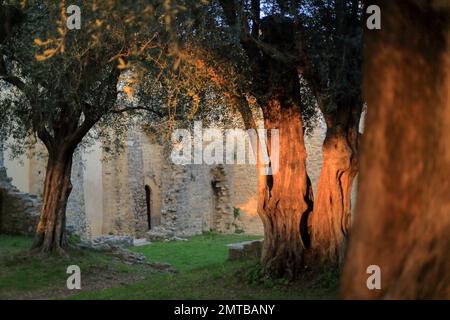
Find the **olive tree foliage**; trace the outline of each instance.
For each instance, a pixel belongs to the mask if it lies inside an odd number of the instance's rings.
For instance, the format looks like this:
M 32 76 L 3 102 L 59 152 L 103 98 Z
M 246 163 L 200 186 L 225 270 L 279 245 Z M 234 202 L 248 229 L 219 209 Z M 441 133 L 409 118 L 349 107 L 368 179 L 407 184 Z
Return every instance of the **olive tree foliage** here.
M 291 127 L 296 128 L 300 125 L 309 128 L 315 124 L 317 106 L 325 119 L 327 128 L 326 138 L 323 145 L 323 164 L 316 194 L 313 198 L 306 172 L 295 172 L 301 182 L 296 193 L 304 196 L 305 200 L 293 195 L 286 188 L 275 197 L 259 202 L 260 216 L 272 218 L 285 215 L 276 213 L 266 214 L 267 203 L 274 203 L 273 207 L 292 208 L 285 221 L 265 223 L 265 230 L 269 230 L 266 243 L 275 243 L 262 256 L 269 266 L 274 265 L 275 275 L 283 274 L 294 275 L 306 264 L 320 266 L 323 261 L 336 262 L 341 261 L 350 224 L 351 201 L 350 197 L 353 179 L 356 175 L 359 143 L 359 121 L 363 105 L 361 91 L 362 37 L 363 26 L 362 22 L 363 4 L 358 0 L 218 0 L 197 11 L 198 19 L 193 25 L 192 37 L 186 37 L 186 50 L 211 73 L 210 79 L 229 95 L 233 104 L 239 108 L 244 119 L 249 113 L 250 102 L 255 102 L 263 112 L 266 123 L 280 128 L 289 126 L 283 114 L 297 114 L 300 110 L 302 117 Z M 299 243 L 298 227 L 289 227 L 295 242 L 286 254 L 277 252 L 281 246 L 276 243 L 286 235 L 286 230 L 273 231 L 276 226 L 298 225 L 297 221 L 301 214 L 301 243 Z M 302 133 L 300 129 L 282 151 L 299 149 L 297 158 L 285 159 L 286 163 L 296 163 L 292 168 L 303 167 L 305 159 L 301 158 L 303 147 Z M 261 190 L 273 190 L 274 182 L 268 178 L 267 185 L 261 183 Z M 285 180 L 280 179 L 278 185 L 286 185 L 293 173 L 286 173 Z M 286 107 L 281 113 L 275 107 L 284 103 Z M 254 126 L 255 122 L 248 116 L 247 126 Z M 287 204 L 278 206 L 277 198 Z M 268 193 L 260 192 L 261 198 Z M 295 199 L 288 204 L 288 199 Z M 282 246 L 287 247 L 285 240 Z
M 78 144 L 80 139 L 108 137 L 113 131 L 116 138 L 129 126 L 129 115 L 144 111 L 164 120 L 172 117 L 169 108 L 173 103 L 171 94 L 180 83 L 172 81 L 176 67 L 176 54 L 178 50 L 178 35 L 173 32 L 178 15 L 190 6 L 194 7 L 203 5 L 168 1 L 92 1 L 70 1 L 81 8 L 81 30 L 69 30 L 66 24 L 68 16 L 66 10 L 69 3 L 49 1 L 29 1 L 21 6 L 13 1 L 21 10 L 26 18 L 18 27 L 13 36 L 2 44 L 2 59 L 8 67 L 2 70 L 2 114 L 5 118 L 4 124 L 10 125 L 1 132 L 7 131 L 17 143 L 11 146 L 17 151 L 26 149 L 24 141 L 34 143 L 35 139 L 23 139 L 27 137 L 40 137 L 45 143 L 55 135 L 55 129 L 62 116 L 78 127 L 76 140 Z M 95 124 L 96 130 L 90 130 Z M 10 94 L 6 95 L 7 88 Z M 117 93 L 119 98 L 116 104 Z
M 162 66 L 156 69 L 147 66 L 143 67 L 146 72 L 141 74 L 138 88 L 136 92 L 140 102 L 144 105 L 157 107 L 164 100 L 166 110 L 162 113 L 148 113 L 144 121 L 153 125 L 160 123 L 162 118 L 167 134 L 177 126 L 187 126 L 192 125 L 192 120 L 201 120 L 205 123 L 231 126 L 239 124 L 233 123 L 236 119 L 236 96 L 241 94 L 241 87 L 247 80 L 245 65 L 240 63 L 242 53 L 231 42 L 228 35 L 224 33 L 220 34 L 210 28 L 211 24 L 217 17 L 217 13 L 211 6 L 211 1 L 204 1 L 199 6 L 198 1 L 183 1 L 182 7 L 187 9 L 179 12 L 171 27 L 171 31 L 176 39 L 176 50 L 172 50 L 173 55 L 169 55 L 170 59 L 159 62 Z
M 141 88 L 155 93 L 147 86 L 154 83 L 161 92 L 167 89 L 159 84 L 171 83 L 167 80 L 176 68 L 177 39 L 172 27 L 177 14 L 187 8 L 173 1 L 157 1 L 90 0 L 86 1 L 72 1 L 70 5 L 78 5 L 82 10 L 81 30 L 70 30 L 67 23 L 68 15 L 66 1 L 29 1 L 16 7 L 23 13 L 23 19 L 1 44 L 2 56 L 2 89 L 1 112 L 4 120 L 1 128 L 5 136 L 12 137 L 14 142 L 12 147 L 19 151 L 23 151 L 38 138 L 46 147 L 48 158 L 41 213 L 33 247 L 44 252 L 61 249 L 67 244 L 64 236 L 66 203 L 72 188 L 70 181 L 73 153 L 80 144 L 92 138 L 105 138 L 111 135 L 115 137 L 127 131 L 129 116 L 141 111 L 165 114 L 164 107 L 168 104 L 153 105 L 141 104 L 135 92 Z M 145 77 L 159 79 L 152 82 L 142 83 Z M 159 94 L 163 98 L 168 95 Z
M 357 172 L 358 142 L 359 138 L 358 127 L 362 107 L 361 88 L 361 48 L 363 4 L 358 0 L 306 0 L 300 1 L 278 0 L 215 0 L 205 6 L 189 7 L 177 17 L 173 28 L 179 40 L 170 84 L 188 83 L 188 86 L 175 86 L 173 91 L 167 91 L 172 118 L 177 120 L 178 114 L 193 114 L 226 104 L 231 106 L 231 111 L 240 111 L 247 128 L 256 127 L 255 110 L 262 111 L 266 127 L 276 127 L 285 132 L 296 132 L 291 136 L 281 134 L 284 144 L 280 148 L 285 157 L 284 162 L 293 164 L 282 168 L 285 172 L 272 179 L 259 179 L 258 211 L 265 222 L 266 247 L 263 251 L 263 262 L 273 275 L 295 277 L 306 266 L 320 266 L 324 260 L 333 263 L 341 260 L 349 227 L 351 185 Z M 311 184 L 304 169 L 305 161 L 302 125 L 307 129 L 315 126 L 318 107 L 326 120 L 327 134 L 323 147 L 323 165 L 315 198 L 312 194 Z M 291 187 L 274 190 L 274 186 L 287 186 Z
M 322 111 L 327 116 L 332 116 L 336 109 L 344 105 L 357 104 L 362 108 L 362 60 L 363 12 L 364 7 L 362 1 L 354 0 L 336 0 L 332 1 L 322 0 L 312 0 L 305 6 L 303 20 L 304 28 L 302 49 L 305 61 L 301 65 L 300 71 L 307 81 L 318 100 Z
M 241 112 L 248 127 L 254 126 L 253 120 L 247 117 L 249 112 L 255 113 L 258 108 L 258 98 L 267 94 L 257 89 L 263 79 L 256 79 L 252 73 L 253 57 L 249 56 L 243 43 L 257 41 L 257 30 L 251 16 L 247 11 L 242 17 L 242 28 L 236 25 L 230 26 L 230 22 L 224 11 L 224 4 L 220 1 L 209 1 L 208 5 L 191 8 L 177 18 L 187 21 L 187 26 L 181 23 L 176 31 L 179 36 L 178 68 L 183 71 L 178 74 L 180 81 L 191 84 L 182 88 L 190 87 L 189 95 L 201 97 L 211 90 L 215 92 L 220 99 L 216 101 L 209 99 L 208 103 L 200 104 L 201 108 L 196 108 L 195 111 L 203 111 L 212 105 L 228 105 L 231 112 Z M 306 80 L 301 77 L 301 95 L 305 106 L 302 111 L 308 133 L 309 129 L 313 128 L 317 121 L 316 100 L 310 87 Z M 250 1 L 230 1 L 236 5 L 242 14 L 251 7 Z M 260 2 L 261 15 L 278 14 L 274 9 Z M 204 99 L 197 99 L 198 102 Z
M 251 68 L 256 56 L 265 54 L 278 61 L 297 68 L 301 79 L 302 98 L 304 103 L 303 114 L 306 127 L 314 126 L 317 104 L 325 115 L 333 116 L 340 104 L 361 103 L 362 25 L 363 3 L 359 0 L 304 0 L 300 1 L 282 0 L 211 0 L 207 6 L 196 7 L 183 13 L 190 24 L 175 31 L 181 36 L 182 45 L 181 65 L 194 61 L 202 61 L 207 75 L 215 72 L 209 80 L 218 85 L 218 89 L 229 98 L 243 95 L 263 96 L 265 92 L 259 92 L 256 87 L 265 79 L 252 77 Z M 273 42 L 270 37 L 283 29 L 292 34 L 278 38 L 282 44 Z M 248 56 L 250 47 L 254 55 Z

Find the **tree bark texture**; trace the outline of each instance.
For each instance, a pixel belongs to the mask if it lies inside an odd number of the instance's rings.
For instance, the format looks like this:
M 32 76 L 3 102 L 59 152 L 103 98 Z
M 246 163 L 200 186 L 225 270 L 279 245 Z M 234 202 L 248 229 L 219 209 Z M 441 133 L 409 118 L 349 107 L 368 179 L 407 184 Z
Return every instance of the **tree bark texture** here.
M 367 31 L 365 38 L 365 69 L 364 92 L 370 111 L 366 120 L 366 126 L 361 148 L 361 163 L 356 214 L 342 277 L 342 293 L 345 298 L 368 299 L 419 299 L 450 298 L 450 179 L 450 4 L 445 1 L 380 1 L 372 1 L 381 7 L 382 17 L 382 30 Z M 369 290 L 367 286 L 367 267 L 375 264 L 381 268 L 381 289 Z
M 327 130 L 322 149 L 323 161 L 314 202 L 314 209 L 309 222 L 309 228 L 311 239 L 311 263 L 320 265 L 324 263 L 334 264 L 339 263 L 343 260 L 348 232 L 350 228 L 351 200 L 351 194 L 354 179 L 358 171 L 358 159 L 359 119 L 361 112 L 361 103 L 352 108 L 336 108 L 340 114 L 327 119 Z
M 49 155 L 44 183 L 41 212 L 33 244 L 32 249 L 42 252 L 59 251 L 65 248 L 67 244 L 65 233 L 65 226 L 67 202 L 72 189 L 71 179 L 72 161 L 72 154 L 58 154 L 50 153 Z
M 270 133 L 271 128 L 279 130 L 279 146 L 270 146 L 269 155 L 272 164 L 274 152 L 278 151 L 279 165 L 273 175 L 259 175 L 258 186 L 258 212 L 264 224 L 265 236 L 262 254 L 262 261 L 271 276 L 293 278 L 299 274 L 304 267 L 304 246 L 300 232 L 302 217 L 311 211 L 312 201 L 311 186 L 308 179 L 306 169 L 306 151 L 303 138 L 303 126 L 301 114 L 301 105 L 298 87 L 299 83 L 296 71 L 284 74 L 283 86 L 278 86 L 271 89 L 271 95 L 263 109 L 265 128 Z M 260 160 L 258 166 L 260 171 Z

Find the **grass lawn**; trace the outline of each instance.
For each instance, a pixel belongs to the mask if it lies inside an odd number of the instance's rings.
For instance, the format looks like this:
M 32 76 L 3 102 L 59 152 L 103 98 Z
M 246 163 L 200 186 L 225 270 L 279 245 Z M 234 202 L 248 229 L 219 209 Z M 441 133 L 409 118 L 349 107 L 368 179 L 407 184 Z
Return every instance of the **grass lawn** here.
M 295 283 L 275 282 L 269 280 L 259 281 L 259 269 L 256 261 L 234 262 L 227 261 L 227 251 L 226 244 L 259 238 L 243 235 L 223 235 L 213 233 L 189 238 L 189 241 L 171 242 L 156 242 L 146 246 L 131 248 L 134 251 L 143 253 L 149 262 L 162 262 L 170 264 L 177 269 L 178 273 L 162 273 L 141 265 L 127 265 L 109 256 L 87 250 L 71 250 L 69 259 L 51 256 L 47 258 L 30 257 L 26 252 L 31 243 L 31 238 L 11 236 L 0 236 L 0 299 L 112 299 L 329 299 L 337 298 L 337 278 L 334 272 L 324 272 L 314 278 L 304 279 Z M 82 290 L 77 291 L 66 290 L 66 267 L 75 264 L 81 267 Z

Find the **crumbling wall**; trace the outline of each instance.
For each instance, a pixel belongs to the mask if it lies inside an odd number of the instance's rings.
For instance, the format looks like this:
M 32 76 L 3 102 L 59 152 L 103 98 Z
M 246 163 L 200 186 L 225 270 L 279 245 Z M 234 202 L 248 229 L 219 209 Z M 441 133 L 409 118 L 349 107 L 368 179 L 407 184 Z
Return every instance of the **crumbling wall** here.
M 164 163 L 162 175 L 162 196 L 161 219 L 160 229 L 163 228 L 171 234 L 179 236 L 189 236 L 199 234 L 204 230 L 209 228 L 209 221 L 205 221 L 205 212 L 210 212 L 211 204 L 211 194 L 208 188 L 198 188 L 209 180 L 204 169 L 193 165 L 176 165 L 171 162 L 170 157 L 170 147 L 166 145 L 163 152 L 167 161 Z
M 235 232 L 238 226 L 234 222 L 233 210 L 231 194 L 231 171 L 230 173 L 231 166 L 218 165 L 211 168 L 211 182 L 213 201 L 213 207 L 211 229 L 217 231 L 226 233 Z
M 89 231 L 85 205 L 84 182 L 84 174 L 85 170 L 81 152 L 77 151 L 73 157 L 73 164 L 71 178 L 71 182 L 73 188 L 69 197 L 66 212 L 66 226 L 71 233 L 79 235 L 83 239 L 89 238 Z
M 40 201 L 37 197 L 26 193 L 20 192 L 17 188 L 12 185 L 11 180 L 7 175 L 6 169 L 4 165 L 3 151 L 1 141 L 0 144 L 0 233 L 28 235 L 33 235 L 39 218 Z
M 143 151 L 140 132 L 136 131 L 131 131 L 128 135 L 127 149 L 128 171 L 128 191 L 130 194 L 130 202 L 129 207 L 132 212 L 134 227 L 134 235 L 137 237 L 143 237 L 148 231 L 148 220 L 147 215 L 144 172 Z
M 103 215 L 103 234 L 128 235 L 139 237 L 144 237 L 148 229 L 148 222 L 146 196 L 145 185 L 151 187 L 153 195 L 158 197 L 152 199 L 152 211 L 155 215 L 151 225 L 155 225 L 159 220 L 160 200 L 159 202 L 161 184 L 157 169 L 161 162 L 157 160 L 162 154 L 155 154 L 150 141 L 146 140 L 142 132 L 136 129 L 132 129 L 127 134 L 127 139 L 123 150 L 115 150 L 116 153 L 114 157 L 108 157 L 103 163 L 103 206 L 104 210 Z M 151 165 L 157 163 L 156 168 Z
M 0 233 L 26 235 L 33 235 L 39 218 L 40 202 L 37 196 L 33 196 L 29 194 L 21 192 L 11 184 L 11 179 L 7 177 L 6 169 L 0 166 L 0 215 Z

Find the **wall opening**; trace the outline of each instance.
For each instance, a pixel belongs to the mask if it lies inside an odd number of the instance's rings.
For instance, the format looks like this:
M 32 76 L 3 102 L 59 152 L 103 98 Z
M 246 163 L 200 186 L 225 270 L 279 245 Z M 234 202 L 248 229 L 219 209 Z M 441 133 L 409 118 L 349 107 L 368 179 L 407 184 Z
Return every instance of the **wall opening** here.
M 214 180 L 210 182 L 212 187 L 213 192 L 213 196 L 211 200 L 212 202 L 212 216 L 210 229 L 213 230 L 217 230 L 220 219 L 219 213 L 217 209 L 220 199 L 220 190 L 219 181 Z
M 151 188 L 147 185 L 145 186 L 146 200 L 147 217 L 148 225 L 148 229 L 151 230 L 152 226 L 152 221 L 151 223 L 152 218 L 151 205 L 152 197 L 152 193 Z

